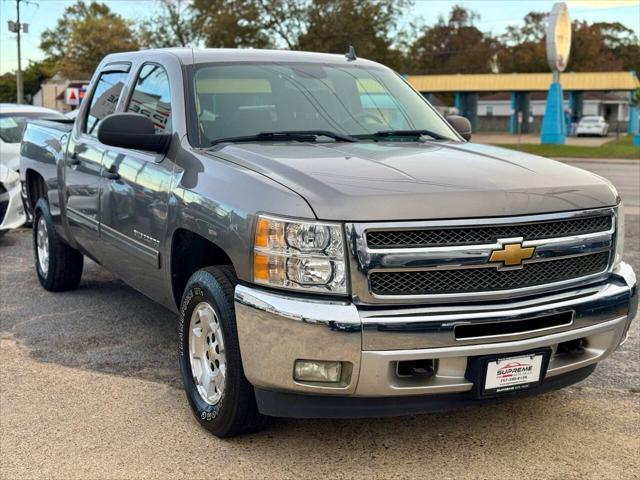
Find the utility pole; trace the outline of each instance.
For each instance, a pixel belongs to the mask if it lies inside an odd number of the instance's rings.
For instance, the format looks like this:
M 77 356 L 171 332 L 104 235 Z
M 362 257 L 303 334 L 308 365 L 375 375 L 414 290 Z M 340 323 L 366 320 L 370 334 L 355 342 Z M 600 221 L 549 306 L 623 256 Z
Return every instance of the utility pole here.
M 17 71 L 16 75 L 17 89 L 16 91 L 17 95 L 17 104 L 22 104 L 24 99 L 23 88 L 23 84 L 21 64 L 21 35 L 22 25 L 20 21 L 20 0 L 16 0 L 17 22 L 16 28 L 17 32 Z

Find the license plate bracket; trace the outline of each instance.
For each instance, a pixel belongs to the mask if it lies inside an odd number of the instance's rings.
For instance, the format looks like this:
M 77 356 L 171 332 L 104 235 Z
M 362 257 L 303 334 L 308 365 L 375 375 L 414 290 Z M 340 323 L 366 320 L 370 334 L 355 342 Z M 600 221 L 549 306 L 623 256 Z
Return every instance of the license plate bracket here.
M 496 397 L 514 394 L 533 389 L 540 386 L 544 380 L 551 354 L 551 348 L 542 348 L 533 350 L 481 356 L 468 358 L 465 378 L 473 383 L 473 394 L 478 398 Z

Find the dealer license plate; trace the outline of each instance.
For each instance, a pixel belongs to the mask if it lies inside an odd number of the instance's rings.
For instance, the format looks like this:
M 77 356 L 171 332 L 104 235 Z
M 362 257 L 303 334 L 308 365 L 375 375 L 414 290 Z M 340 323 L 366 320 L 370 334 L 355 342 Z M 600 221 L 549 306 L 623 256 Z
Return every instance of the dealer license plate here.
M 533 353 L 525 355 L 501 358 L 488 361 L 487 364 L 484 386 L 484 394 L 501 393 L 512 392 L 529 388 L 540 383 L 545 355 L 540 353 Z

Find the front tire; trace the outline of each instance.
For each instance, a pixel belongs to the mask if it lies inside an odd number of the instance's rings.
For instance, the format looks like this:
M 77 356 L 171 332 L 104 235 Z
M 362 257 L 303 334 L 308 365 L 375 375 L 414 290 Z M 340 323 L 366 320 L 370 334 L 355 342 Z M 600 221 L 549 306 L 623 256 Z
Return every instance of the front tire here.
M 253 388 L 246 378 L 243 371 L 237 334 L 233 296 L 237 280 L 231 266 L 221 266 L 202 269 L 193 274 L 187 283 L 181 304 L 179 322 L 179 358 L 184 388 L 193 413 L 201 425 L 218 437 L 229 437 L 261 430 L 266 423 L 266 418 L 258 412 Z
M 32 235 L 35 266 L 38 279 L 42 286 L 47 290 L 55 292 L 75 289 L 80 284 L 83 268 L 83 255 L 75 249 L 70 246 L 60 237 L 56 231 L 47 201 L 42 198 L 35 204 Z

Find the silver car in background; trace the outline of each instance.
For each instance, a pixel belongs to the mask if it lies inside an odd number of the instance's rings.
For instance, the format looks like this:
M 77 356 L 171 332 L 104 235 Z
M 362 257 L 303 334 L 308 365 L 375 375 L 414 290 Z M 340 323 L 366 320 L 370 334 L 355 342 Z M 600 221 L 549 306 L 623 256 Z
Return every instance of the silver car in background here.
M 51 109 L 29 105 L 23 105 L 2 103 L 0 107 L 0 234 L 4 233 L 10 229 L 22 226 L 28 219 L 20 194 L 19 159 L 21 141 L 27 120 L 38 119 L 56 119 L 65 118 L 60 112 Z

